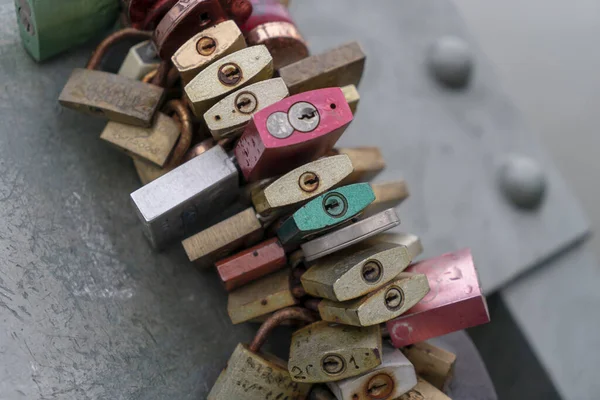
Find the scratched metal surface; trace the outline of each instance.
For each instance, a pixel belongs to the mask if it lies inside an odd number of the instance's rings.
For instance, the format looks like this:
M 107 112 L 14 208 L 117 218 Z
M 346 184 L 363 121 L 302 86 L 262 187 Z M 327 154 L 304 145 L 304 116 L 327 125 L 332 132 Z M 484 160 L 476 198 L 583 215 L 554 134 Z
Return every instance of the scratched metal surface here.
M 313 54 L 358 39 L 367 55 L 366 71 L 359 88 L 361 98 L 356 118 L 341 140 L 344 145 L 362 145 L 366 143 L 381 146 L 389 168 L 377 179 L 381 181 L 403 176 L 408 184 L 412 196 L 398 209 L 402 223 L 396 230 L 407 230 L 422 236 L 426 258 L 466 247 L 472 248 L 484 290 L 496 290 L 526 270 L 545 261 L 583 237 L 589 231 L 589 225 L 577 201 L 534 134 L 527 129 L 520 113 L 504 93 L 492 67 L 467 30 L 453 3 L 447 0 L 410 1 L 403 0 L 352 1 L 346 0 L 299 0 L 291 3 L 291 11 Z M 538 160 L 547 172 L 548 195 L 542 208 L 536 212 L 519 212 L 504 200 L 495 183 L 496 166 L 507 152 L 522 153 Z M 424 65 L 428 48 L 438 37 L 448 34 L 463 37 L 471 46 L 475 56 L 475 72 L 470 87 L 463 91 L 446 90 L 431 79 Z

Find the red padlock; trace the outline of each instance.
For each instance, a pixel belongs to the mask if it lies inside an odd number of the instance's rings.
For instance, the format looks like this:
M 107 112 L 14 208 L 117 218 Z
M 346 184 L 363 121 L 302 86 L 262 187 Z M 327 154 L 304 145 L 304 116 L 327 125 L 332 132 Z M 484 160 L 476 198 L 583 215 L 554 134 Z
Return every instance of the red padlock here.
M 240 168 L 245 178 L 249 182 L 283 174 L 306 163 L 325 155 L 335 144 L 353 119 L 353 114 L 340 88 L 327 88 L 302 93 L 282 100 L 254 114 L 234 150 Z
M 403 347 L 453 332 L 489 322 L 490 318 L 485 298 L 481 290 L 477 273 L 470 250 L 467 249 L 447 254 L 415 264 L 406 269 L 406 272 L 426 274 L 430 287 L 430 292 L 416 305 L 403 315 L 386 323 L 392 341 L 395 347 Z
M 294 24 L 294 23 L 289 13 L 288 9 L 277 0 L 250 0 L 253 9 L 252 14 L 244 24 L 240 26 L 242 32 L 247 33 L 251 31 L 261 24 L 279 21 Z

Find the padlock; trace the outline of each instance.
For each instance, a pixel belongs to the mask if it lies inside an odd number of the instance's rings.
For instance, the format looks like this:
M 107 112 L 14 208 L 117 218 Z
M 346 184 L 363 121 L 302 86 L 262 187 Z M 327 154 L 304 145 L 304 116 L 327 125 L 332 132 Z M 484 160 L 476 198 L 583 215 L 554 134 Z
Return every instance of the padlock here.
M 391 281 L 408 267 L 412 259 L 408 246 L 389 243 L 360 243 L 336 253 L 320 259 L 313 264 L 301 277 L 302 284 L 307 293 L 314 296 L 340 302 L 358 298 L 381 287 Z M 418 242 L 418 237 L 414 236 Z
M 376 199 L 370 184 L 366 183 L 360 183 L 341 187 L 327 192 L 312 200 L 298 210 L 291 216 L 285 220 L 276 233 L 283 245 L 296 244 L 305 239 L 316 234 L 323 233 L 356 217 L 369 205 Z
M 214 206 L 222 207 L 233 203 L 239 192 L 239 178 L 237 169 L 225 152 L 219 145 L 207 151 L 200 156 L 194 158 L 132 193 L 131 198 L 144 228 L 144 232 L 155 248 L 160 248 L 172 241 L 183 237 L 195 231 L 196 227 L 202 219 L 214 213 Z
M 298 207 L 331 189 L 341 184 L 344 179 L 352 173 L 353 167 L 349 158 L 344 155 L 327 157 L 306 164 L 293 170 L 280 178 L 260 189 L 254 191 L 252 195 L 252 201 L 257 212 L 264 216 L 279 215 L 293 208 Z
M 72 73 L 59 97 L 59 102 L 63 106 L 92 115 L 104 116 L 113 121 L 147 128 L 151 127 L 155 115 L 164 97 L 164 88 L 144 83 L 118 75 L 94 70 L 77 68 Z
M 280 101 L 289 95 L 287 87 L 281 78 L 274 78 L 255 83 L 245 87 L 227 96 L 209 109 L 204 115 L 204 119 L 213 137 L 217 140 L 228 138 L 235 138 L 242 134 L 253 114 L 267 107 Z
M 423 253 L 423 247 L 420 239 L 415 235 L 404 233 L 395 233 L 385 232 L 369 239 L 364 242 L 365 246 L 372 246 L 381 243 L 385 243 L 397 245 L 405 247 L 409 257 L 410 262 L 414 262 L 417 257 Z
M 253 245 L 260 241 L 263 237 L 263 227 L 253 207 L 247 209 L 186 239 L 182 243 L 185 251 L 190 261 L 194 262 L 201 267 L 207 267 L 224 258 L 243 247 Z M 203 205 L 215 204 L 215 201 L 208 201 Z
M 231 18 L 237 25 L 241 25 L 245 24 L 248 19 L 253 13 L 253 6 L 251 0 L 220 0 L 223 9 L 228 13 Z
M 414 388 L 417 384 L 417 376 L 415 372 L 415 368 L 400 350 L 394 348 L 387 343 L 383 343 L 383 357 L 382 364 L 371 371 L 363 375 L 334 382 L 326 383 L 338 400 L 364 400 L 395 399 Z
M 282 22 L 293 23 L 292 17 L 286 7 L 281 5 L 278 0 L 250 0 L 253 8 L 253 13 L 241 27 L 242 31 L 247 35 L 251 31 L 261 24 L 272 22 Z
M 353 116 L 340 88 L 328 88 L 300 94 L 282 100 L 254 114 L 234 150 L 241 170 L 246 180 L 250 182 L 285 173 L 306 163 L 325 155 L 339 139 L 353 118 Z
M 317 384 L 319 385 L 314 385 L 311 391 L 309 396 L 309 400 L 336 400 L 336 398 L 327 387 L 325 384 Z
M 153 43 L 149 40 L 137 44 L 131 48 L 119 70 L 118 74 L 122 76 L 136 80 L 140 80 L 150 72 L 158 68 L 161 60 L 159 58 Z
M 253 83 L 268 79 L 273 76 L 273 69 L 272 58 L 265 46 L 254 46 L 237 51 L 222 58 L 209 66 L 202 71 L 185 86 L 186 98 L 195 115 L 200 118 L 215 104 L 229 94 Z
M 409 197 L 409 193 L 407 185 L 404 180 L 395 181 L 380 183 L 375 183 L 371 185 L 375 196 L 375 200 L 367 208 L 364 213 L 365 216 L 373 215 L 384 210 L 398 206 Z
M 268 22 L 257 26 L 247 34 L 247 40 L 249 45 L 265 45 L 269 50 L 273 57 L 274 63 L 274 68 L 277 70 L 288 65 L 295 63 L 309 56 L 309 52 L 307 44 L 295 25 L 288 22 L 277 21 L 275 22 Z
M 353 114 L 357 114 L 356 113 L 360 100 L 360 95 L 355 85 L 352 84 L 341 87 L 341 89 L 348 103 Z
M 227 20 L 228 16 L 221 6 L 219 0 L 179 0 L 166 14 L 155 29 L 153 39 L 157 47 L 160 57 L 164 60 L 169 60 L 178 49 L 191 37 L 197 33 L 209 27 Z
M 371 327 L 355 327 L 320 321 L 303 328 L 295 332 L 292 337 L 288 367 L 293 381 L 310 383 L 323 382 L 331 382 L 363 374 L 379 366 L 382 362 L 382 343 L 380 327 L 376 325 Z
M 404 354 L 414 366 L 417 374 L 441 391 L 446 390 L 452 378 L 454 367 L 456 360 L 456 355 L 450 352 L 426 342 L 422 342 L 405 347 L 401 349 Z
M 301 93 L 307 91 L 329 87 L 341 87 L 352 84 L 358 87 L 360 81 L 363 73 L 366 56 L 357 42 L 352 42 L 339 47 L 322 54 L 311 56 L 279 69 L 279 75 L 283 78 L 287 85 L 291 94 Z
M 318 308 L 322 320 L 356 326 L 370 326 L 386 322 L 403 314 L 425 297 L 430 290 L 427 278 L 424 274 L 407 273 L 403 272 L 386 285 L 360 298 L 341 302 L 337 302 L 325 299 L 319 303 Z
M 302 244 L 301 248 L 306 261 L 312 261 L 343 249 L 370 238 L 380 233 L 390 229 L 400 224 L 400 220 L 394 209 L 387 210 L 364 219 L 355 223 Z
M 286 255 L 282 245 L 275 237 L 216 263 L 217 272 L 227 291 L 231 291 L 242 286 L 280 269 L 286 265 L 287 261 Z
M 164 166 L 176 143 L 180 135 L 180 127 L 173 119 L 162 113 L 158 113 L 152 128 L 143 128 L 112 121 L 108 123 L 100 137 L 102 139 L 128 154 L 152 163 L 160 167 Z
M 394 346 L 401 347 L 453 332 L 489 322 L 489 314 L 485 298 L 482 294 L 477 274 L 470 251 L 466 249 L 421 262 L 408 267 L 406 272 L 421 273 L 427 276 L 431 290 L 425 298 L 405 314 L 387 323 L 387 328 Z
M 292 381 L 285 361 L 265 352 L 259 352 L 262 345 L 273 328 L 288 320 L 294 320 L 306 322 L 313 322 L 315 317 L 306 310 L 294 307 L 279 311 L 269 318 L 261 327 L 251 345 L 240 344 L 236 347 L 225 368 L 221 373 L 208 395 L 208 400 L 259 400 L 270 399 L 305 400 L 311 388 L 311 384 Z
M 115 0 L 79 0 L 76 5 L 70 0 L 15 0 L 15 7 L 17 15 L 17 21 L 23 46 L 36 61 L 43 61 L 62 52 L 86 42 L 104 32 L 114 24 L 119 12 L 119 3 Z
M 232 21 L 225 21 L 202 31 L 194 36 L 182 45 L 175 53 L 172 58 L 172 62 L 179 72 L 184 85 L 186 85 L 203 70 L 212 63 L 226 56 L 242 49 L 246 48 L 246 42 L 238 26 Z
M 354 167 L 354 171 L 344 182 L 344 184 L 348 184 L 360 182 L 367 182 L 372 180 L 381 172 L 385 169 L 386 164 L 380 149 L 376 147 L 357 147 L 355 148 L 336 148 L 331 150 L 328 154 L 331 155 L 339 155 L 344 154 L 349 157 Z
M 425 380 L 420 377 L 417 377 L 417 385 L 411 390 L 398 398 L 397 400 L 452 400 L 441 391 L 436 388 Z
M 228 299 L 227 310 L 233 324 L 239 324 L 290 306 L 296 305 L 299 301 L 292 290 L 291 275 L 291 270 L 287 268 L 261 278 L 237 289 L 229 293 Z

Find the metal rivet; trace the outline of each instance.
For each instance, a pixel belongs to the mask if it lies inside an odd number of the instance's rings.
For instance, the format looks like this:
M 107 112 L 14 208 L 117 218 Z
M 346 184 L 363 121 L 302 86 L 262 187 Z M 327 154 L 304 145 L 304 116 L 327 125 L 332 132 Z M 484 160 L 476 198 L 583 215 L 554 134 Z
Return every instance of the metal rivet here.
M 297 102 L 289 110 L 288 115 L 291 126 L 296 130 L 300 132 L 310 132 L 318 127 L 320 120 L 320 115 L 315 106 L 307 102 Z
M 326 373 L 330 375 L 334 375 L 339 374 L 344 371 L 345 367 L 344 357 L 336 354 L 332 354 L 324 357 L 322 361 L 322 368 Z
M 440 82 L 450 87 L 459 88 L 466 86 L 470 79 L 473 67 L 473 56 L 468 44 L 460 38 L 452 36 L 444 36 L 437 40 L 430 50 L 428 63 L 432 73 Z
M 292 135 L 295 129 L 290 125 L 287 114 L 283 112 L 275 112 L 267 118 L 266 126 L 269 133 L 274 137 L 279 139 L 283 139 L 288 137 Z
M 534 160 L 528 157 L 520 155 L 513 154 L 506 157 L 499 170 L 498 177 L 500 187 L 504 194 L 512 203 L 521 208 L 532 209 L 539 207 L 545 195 L 547 183 L 544 171 L 540 165 Z
M 300 176 L 299 181 L 299 187 L 304 191 L 309 193 L 317 190 L 320 184 L 320 179 L 318 175 L 312 172 L 305 172 Z

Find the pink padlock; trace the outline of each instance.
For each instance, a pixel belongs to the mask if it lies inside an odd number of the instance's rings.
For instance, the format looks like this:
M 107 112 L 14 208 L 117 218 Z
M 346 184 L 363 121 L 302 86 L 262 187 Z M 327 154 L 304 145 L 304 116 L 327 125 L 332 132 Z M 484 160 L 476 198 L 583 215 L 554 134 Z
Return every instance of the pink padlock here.
M 427 275 L 431 291 L 416 305 L 403 315 L 386 323 L 391 339 L 395 347 L 402 347 L 460 330 L 489 322 L 490 320 L 486 299 L 482 293 L 477 273 L 470 250 L 467 249 L 447 254 L 412 265 L 405 271 Z
M 322 156 L 332 149 L 354 117 L 340 88 L 327 88 L 302 93 L 286 98 L 254 114 L 234 150 L 240 168 L 245 178 L 249 182 L 280 175 Z

